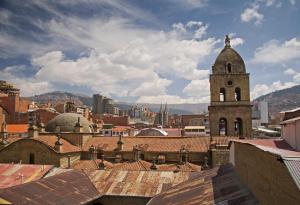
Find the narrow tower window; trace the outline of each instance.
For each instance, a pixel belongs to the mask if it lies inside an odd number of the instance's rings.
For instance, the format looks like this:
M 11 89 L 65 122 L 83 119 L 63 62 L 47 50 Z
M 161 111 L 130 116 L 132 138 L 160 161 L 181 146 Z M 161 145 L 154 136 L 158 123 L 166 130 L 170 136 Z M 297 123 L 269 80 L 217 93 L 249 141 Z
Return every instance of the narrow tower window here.
M 238 86 L 235 90 L 235 100 L 237 101 L 241 101 L 241 90 Z
M 243 123 L 241 118 L 236 118 L 235 123 L 235 131 L 238 136 L 244 135 L 243 134 Z
M 219 92 L 220 98 L 220 102 L 225 102 L 226 98 L 225 97 L 226 92 L 225 94 L 225 88 L 220 88 L 220 94 Z
M 231 73 L 232 71 L 231 67 L 231 63 L 228 63 L 227 65 L 227 69 L 228 73 Z
M 226 137 L 227 133 L 227 122 L 226 118 L 221 118 L 219 121 L 219 135 L 225 135 Z

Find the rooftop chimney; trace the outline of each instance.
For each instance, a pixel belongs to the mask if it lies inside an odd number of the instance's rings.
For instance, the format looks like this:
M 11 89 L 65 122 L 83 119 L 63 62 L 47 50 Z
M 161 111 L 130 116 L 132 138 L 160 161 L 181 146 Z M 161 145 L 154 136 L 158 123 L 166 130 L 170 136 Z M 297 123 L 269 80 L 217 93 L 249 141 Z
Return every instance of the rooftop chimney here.
M 35 138 L 39 136 L 38 128 L 34 125 L 30 125 L 30 127 L 28 129 L 28 137 L 31 138 Z
M 141 156 L 141 148 L 137 145 L 136 144 L 133 148 L 134 156 L 134 161 L 139 161 Z
M 91 145 L 89 149 L 90 157 L 91 160 L 96 160 L 97 158 L 97 148 L 93 145 Z
M 80 117 L 78 117 L 78 120 L 76 124 L 75 125 L 75 132 L 78 133 L 82 133 L 83 131 L 83 127 L 80 122 Z
M 122 139 L 122 135 L 119 135 L 119 139 L 117 143 L 118 147 L 119 152 L 120 151 L 124 149 L 123 148 L 124 143 Z
M 99 164 L 99 169 L 101 170 L 105 170 L 104 158 L 104 154 L 102 154 L 101 157 L 101 162 Z
M 182 148 L 181 148 L 179 153 L 180 159 L 179 160 L 179 164 L 184 164 L 188 162 L 188 150 L 184 147 L 186 146 L 182 146 Z
M 157 170 L 158 168 L 156 164 L 155 158 L 153 158 L 152 163 L 152 165 L 150 167 L 151 170 Z
M 56 138 L 57 136 L 57 141 L 55 143 L 55 147 L 54 145 L 55 150 L 58 150 L 56 151 L 61 152 L 61 150 L 63 143 L 61 141 L 60 127 L 57 126 L 56 131 L 57 129 Z

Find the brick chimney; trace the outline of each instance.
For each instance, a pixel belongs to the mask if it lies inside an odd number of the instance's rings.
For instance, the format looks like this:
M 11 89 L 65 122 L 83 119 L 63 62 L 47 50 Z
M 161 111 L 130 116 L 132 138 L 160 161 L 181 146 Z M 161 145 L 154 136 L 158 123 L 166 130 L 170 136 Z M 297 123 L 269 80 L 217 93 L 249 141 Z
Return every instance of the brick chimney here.
M 56 137 L 57 137 L 57 141 L 55 143 L 55 147 L 54 145 L 55 150 L 58 150 L 56 151 L 61 152 L 62 147 L 63 143 L 61 141 L 61 136 L 60 129 L 58 126 L 56 130 L 57 130 Z
M 141 158 L 141 148 L 137 145 L 136 144 L 133 148 L 134 157 L 134 161 L 139 161 Z
M 82 133 L 83 131 L 83 127 L 80 122 L 80 117 L 78 117 L 78 119 L 77 124 L 76 122 L 74 129 L 75 127 L 74 131 L 77 133 Z
M 182 147 L 179 152 L 179 164 L 184 164 L 188 162 L 188 150 L 184 147 L 186 146 L 182 146 Z
M 156 164 L 155 158 L 153 158 L 152 163 L 152 165 L 150 167 L 151 170 L 157 170 L 158 168 Z
M 31 138 L 35 138 L 39 136 L 39 134 L 37 126 L 33 125 L 29 125 L 31 126 L 28 128 L 28 137 Z
M 104 158 L 104 154 L 102 154 L 101 157 L 101 162 L 99 164 L 99 169 L 101 170 L 105 170 Z
M 124 136 L 120 135 L 119 134 L 119 139 L 117 143 L 118 149 L 120 151 L 124 150 L 123 149 L 124 143 L 122 137 Z
M 97 148 L 93 145 L 91 145 L 89 149 L 90 159 L 92 160 L 96 160 L 97 158 Z

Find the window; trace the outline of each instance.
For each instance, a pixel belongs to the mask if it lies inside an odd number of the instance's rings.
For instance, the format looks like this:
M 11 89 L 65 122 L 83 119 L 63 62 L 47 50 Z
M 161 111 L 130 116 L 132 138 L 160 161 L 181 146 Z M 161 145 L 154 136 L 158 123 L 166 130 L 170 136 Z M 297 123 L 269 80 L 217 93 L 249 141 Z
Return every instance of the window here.
M 226 118 L 221 118 L 219 121 L 219 135 L 225 135 L 226 137 L 227 133 L 227 122 Z
M 225 88 L 220 88 L 220 102 L 225 102 L 226 98 L 225 97 Z
M 29 156 L 29 164 L 35 164 L 35 157 L 33 153 L 30 153 Z
M 232 72 L 231 65 L 231 63 L 228 63 L 227 66 L 227 72 L 230 73 Z
M 239 135 L 243 135 L 243 123 L 241 118 L 236 118 L 235 123 L 235 129 L 236 135 L 241 136 Z
M 235 90 L 235 100 L 237 101 L 241 101 L 241 90 L 238 86 Z

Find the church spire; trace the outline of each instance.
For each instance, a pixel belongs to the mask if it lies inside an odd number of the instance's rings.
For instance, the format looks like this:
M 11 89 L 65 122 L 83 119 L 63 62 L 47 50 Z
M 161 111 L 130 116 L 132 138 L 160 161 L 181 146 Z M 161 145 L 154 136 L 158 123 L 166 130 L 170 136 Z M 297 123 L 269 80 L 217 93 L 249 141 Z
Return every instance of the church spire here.
M 167 103 L 166 101 L 164 112 L 168 112 Z
M 162 102 L 160 108 L 159 113 L 162 113 L 163 112 L 162 108 L 163 110 L 162 106 Z

